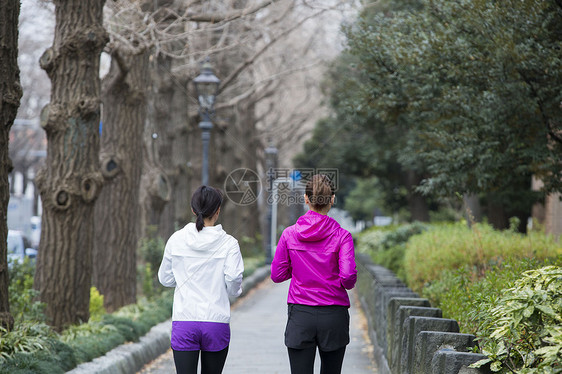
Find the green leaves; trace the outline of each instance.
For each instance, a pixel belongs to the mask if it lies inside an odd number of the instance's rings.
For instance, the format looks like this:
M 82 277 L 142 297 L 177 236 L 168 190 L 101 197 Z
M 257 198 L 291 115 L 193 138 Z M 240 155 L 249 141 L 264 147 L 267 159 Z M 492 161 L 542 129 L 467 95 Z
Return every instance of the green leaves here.
M 548 266 L 538 269 L 524 272 L 521 277 L 512 288 L 504 290 L 503 295 L 497 303 L 488 310 L 490 316 L 483 322 L 479 335 L 490 337 L 482 340 L 481 348 L 483 353 L 489 356 L 492 363 L 491 367 L 493 371 L 526 373 L 562 373 L 562 268 L 555 266 Z M 483 364 L 479 361 L 474 367 Z
M 560 109 L 562 80 L 562 10 L 555 0 L 477 0 L 425 0 L 414 2 L 385 2 L 365 11 L 354 25 L 343 28 L 349 42 L 341 60 L 354 60 L 353 69 L 338 68 L 339 75 L 330 84 L 333 109 L 342 125 L 352 114 L 356 131 L 367 137 L 366 143 L 375 150 L 371 164 L 397 161 L 403 170 L 415 170 L 425 175 L 420 191 L 450 196 L 455 192 L 491 192 L 508 194 L 528 189 L 528 182 L 532 174 L 545 180 L 545 191 L 562 190 L 562 139 L 556 140 L 562 130 L 562 113 Z M 376 173 L 381 178 L 389 178 L 384 173 Z M 538 196 L 527 195 L 528 200 L 534 200 Z

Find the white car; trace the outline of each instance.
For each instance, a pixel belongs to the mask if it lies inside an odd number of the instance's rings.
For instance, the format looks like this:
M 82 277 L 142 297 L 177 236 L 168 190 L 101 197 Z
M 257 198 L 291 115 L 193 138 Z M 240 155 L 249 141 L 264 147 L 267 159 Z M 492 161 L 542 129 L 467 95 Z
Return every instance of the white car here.
M 15 230 L 8 230 L 7 245 L 7 257 L 9 263 L 14 262 L 16 260 L 21 263 L 23 262 L 25 257 L 29 257 L 31 259 L 35 259 L 37 255 L 37 250 L 31 247 L 30 243 L 21 231 Z

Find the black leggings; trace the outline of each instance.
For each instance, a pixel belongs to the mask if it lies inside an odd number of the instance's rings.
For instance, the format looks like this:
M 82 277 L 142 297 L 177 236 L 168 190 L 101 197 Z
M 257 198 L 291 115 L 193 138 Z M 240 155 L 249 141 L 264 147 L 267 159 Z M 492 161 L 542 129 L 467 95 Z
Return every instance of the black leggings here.
M 218 352 L 202 351 L 179 351 L 173 350 L 173 356 L 177 374 L 197 374 L 198 363 L 199 359 L 199 352 L 201 352 L 201 359 L 202 367 L 201 374 L 221 374 L 225 363 L 228 351 L 228 345 L 226 348 Z
M 291 374 L 313 374 L 314 368 L 314 364 L 316 353 L 316 347 L 311 347 L 313 348 L 299 349 L 288 348 L 289 360 L 290 360 Z M 341 372 L 346 346 L 334 351 L 325 351 L 319 350 L 319 353 L 321 361 L 321 369 L 320 374 L 340 374 Z

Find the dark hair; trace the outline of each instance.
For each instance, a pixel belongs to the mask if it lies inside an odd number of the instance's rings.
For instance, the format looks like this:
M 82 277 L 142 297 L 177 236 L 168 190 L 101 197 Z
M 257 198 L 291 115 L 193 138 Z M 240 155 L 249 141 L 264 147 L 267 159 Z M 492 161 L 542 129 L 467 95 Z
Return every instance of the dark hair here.
M 326 207 L 331 204 L 331 200 L 333 195 L 335 194 L 335 190 L 333 184 L 329 178 L 325 175 L 321 174 L 314 175 L 307 183 L 306 186 L 305 193 L 308 198 L 310 202 L 312 207 L 317 210 L 322 210 Z
M 204 219 L 207 218 L 212 217 L 222 205 L 223 197 L 222 193 L 220 190 L 213 187 L 202 185 L 193 193 L 191 200 L 191 207 L 196 216 L 196 227 L 199 232 L 204 228 Z

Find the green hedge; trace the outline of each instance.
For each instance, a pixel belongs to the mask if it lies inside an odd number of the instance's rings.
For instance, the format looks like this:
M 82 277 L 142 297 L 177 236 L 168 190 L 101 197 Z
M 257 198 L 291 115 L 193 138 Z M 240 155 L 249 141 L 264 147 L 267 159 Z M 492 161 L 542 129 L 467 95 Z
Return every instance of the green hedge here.
M 400 279 L 405 280 L 404 265 L 404 259 L 406 248 L 406 244 L 411 237 L 420 233 L 427 229 L 427 225 L 417 222 L 401 226 L 379 227 L 372 227 L 360 233 L 355 239 L 356 251 L 362 253 L 368 254 L 375 263 L 385 267 L 393 271 Z
M 545 266 L 540 268 L 523 272 L 512 287 L 503 289 L 498 298 L 479 304 L 473 304 L 472 318 L 479 322 L 476 334 L 479 340 L 480 349 L 488 358 L 477 363 L 473 367 L 489 363 L 492 371 L 502 373 L 524 373 L 528 374 L 557 373 L 562 372 L 562 266 Z
M 542 260 L 562 254 L 562 244 L 555 241 L 551 236 L 547 236 L 542 232 L 532 231 L 525 235 L 510 231 L 498 231 L 486 224 L 474 224 L 471 229 L 461 222 L 452 224 L 436 225 L 419 235 L 414 236 L 408 241 L 404 261 L 407 284 L 415 291 L 420 292 L 424 286 L 440 278 L 443 271 L 458 269 L 464 266 L 475 267 L 477 273 L 484 274 L 489 267 L 512 258 L 516 259 L 531 258 Z
M 91 291 L 91 317 L 88 323 L 70 327 L 58 335 L 44 323 L 43 304 L 33 301 L 36 292 L 31 289 L 33 276 L 33 266 L 28 262 L 21 264 L 16 264 L 11 272 L 10 299 L 16 319 L 15 328 L 9 332 L 0 328 L 0 374 L 52 374 L 63 373 L 72 369 L 81 363 L 90 361 L 105 354 L 114 348 L 126 342 L 136 342 L 155 325 L 172 317 L 173 289 L 158 289 L 159 294 L 149 299 L 141 297 L 137 303 L 126 306 L 111 314 L 105 314 L 103 307 L 103 298 L 93 287 Z M 245 276 L 250 274 L 263 264 L 263 255 L 256 257 L 245 257 Z
M 0 331 L 0 374 L 21 374 L 25 373 L 50 374 L 63 373 L 70 370 L 80 363 L 90 361 L 95 358 L 103 355 L 115 347 L 124 343 L 137 341 L 153 326 L 170 318 L 172 306 L 172 293 L 170 289 L 151 301 L 144 299 L 133 305 L 126 306 L 113 314 L 106 314 L 99 320 L 93 320 L 87 323 L 76 326 L 72 326 L 59 335 L 52 331 L 48 326 L 41 322 L 28 321 L 17 324 L 13 330 L 9 332 L 5 330 Z

